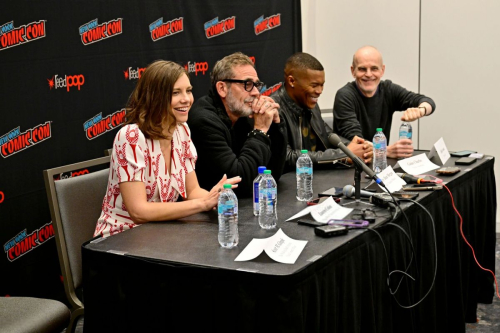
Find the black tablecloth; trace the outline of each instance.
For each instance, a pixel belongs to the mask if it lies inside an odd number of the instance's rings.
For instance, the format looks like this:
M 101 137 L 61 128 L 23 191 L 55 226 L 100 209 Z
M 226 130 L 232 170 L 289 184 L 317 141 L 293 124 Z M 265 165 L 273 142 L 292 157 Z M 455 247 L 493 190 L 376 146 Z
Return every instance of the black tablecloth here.
M 371 227 L 379 233 L 368 230 L 351 230 L 348 235 L 327 239 L 315 236 L 313 228 L 284 221 L 304 208 L 306 204 L 295 199 L 295 174 L 285 174 L 278 183 L 278 225 L 289 237 L 309 241 L 294 265 L 276 263 L 264 253 L 250 262 L 234 262 L 235 258 L 252 239 L 270 237 L 275 231 L 261 230 L 252 212 L 250 199 L 239 199 L 239 220 L 240 244 L 233 250 L 222 249 L 217 242 L 217 217 L 215 212 L 200 214 L 176 222 L 150 223 L 103 240 L 86 243 L 82 249 L 84 282 L 85 332 L 114 331 L 120 332 L 231 331 L 320 332 L 465 332 L 465 322 L 475 322 L 477 302 L 491 303 L 493 295 L 493 276 L 477 268 L 470 250 L 460 236 L 460 223 L 453 210 L 448 191 L 423 192 L 417 200 L 428 209 L 434 219 L 437 252 L 434 243 L 434 228 L 427 214 L 414 204 L 404 204 L 408 222 L 400 215 L 390 224 L 390 212 L 380 208 L 376 210 L 377 220 Z M 496 201 L 495 179 L 493 170 L 494 158 L 479 160 L 456 175 L 444 179 L 464 220 L 463 232 L 475 250 L 478 260 L 484 267 L 494 270 Z M 314 193 L 353 182 L 354 169 L 314 171 Z M 388 287 L 388 271 L 403 270 L 409 265 L 408 273 L 416 279 L 403 278 L 393 298 Z M 437 253 L 437 273 L 434 285 L 425 299 L 412 309 L 402 308 L 416 303 L 428 292 L 433 280 Z M 403 275 L 392 274 L 389 284 L 394 291 Z M 405 234 L 398 226 L 403 228 L 412 240 L 413 252 Z M 454 165 L 453 157 L 446 165 Z

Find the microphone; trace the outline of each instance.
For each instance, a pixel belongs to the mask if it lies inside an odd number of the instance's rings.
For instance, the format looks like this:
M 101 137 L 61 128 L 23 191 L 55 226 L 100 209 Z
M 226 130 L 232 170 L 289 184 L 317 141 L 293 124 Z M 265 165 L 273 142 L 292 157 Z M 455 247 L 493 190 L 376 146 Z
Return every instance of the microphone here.
M 396 173 L 397 175 L 398 176 L 403 179 L 406 183 L 411 184 L 433 183 L 437 183 L 435 181 L 425 180 L 423 178 L 419 178 L 408 174 L 406 173 Z
M 357 167 L 361 168 L 369 177 L 375 180 L 378 184 L 382 184 L 382 182 L 377 176 L 375 172 L 370 168 L 357 156 L 348 148 L 345 145 L 341 140 L 337 134 L 331 133 L 329 137 L 328 136 L 329 141 L 333 146 L 338 148 L 342 150 L 348 157 L 352 159 L 353 163 L 355 163 Z
M 348 198 L 356 196 L 355 195 L 355 190 L 354 186 L 350 185 L 346 185 L 343 189 L 343 195 Z M 363 190 L 360 190 L 360 196 L 365 197 L 370 197 L 374 195 L 375 193 Z

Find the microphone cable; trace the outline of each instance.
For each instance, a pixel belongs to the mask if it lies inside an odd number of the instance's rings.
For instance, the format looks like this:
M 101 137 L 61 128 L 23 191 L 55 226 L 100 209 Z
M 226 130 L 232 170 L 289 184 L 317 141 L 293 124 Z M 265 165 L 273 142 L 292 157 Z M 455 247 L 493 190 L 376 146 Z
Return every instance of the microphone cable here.
M 398 200 L 396 200 L 390 191 L 384 186 L 393 200 L 396 210 L 400 210 L 408 226 L 408 232 L 402 227 L 392 222 L 379 226 L 382 227 L 390 225 L 399 228 L 407 238 L 411 248 L 411 256 L 410 261 L 404 271 L 398 270 L 390 271 L 389 261 L 386 247 L 382 237 L 379 232 L 374 229 L 369 228 L 367 229 L 375 232 L 380 239 L 383 247 L 387 263 L 388 274 L 387 283 L 390 293 L 396 302 L 401 308 L 410 309 L 420 304 L 430 293 L 434 286 L 437 273 L 438 262 L 437 247 L 437 243 L 434 219 L 428 210 L 422 205 L 414 200 L 402 198 Z M 399 204 L 400 201 L 406 201 L 411 202 L 417 205 L 425 211 L 431 220 L 434 244 L 435 262 L 435 267 L 432 282 L 424 296 L 414 304 L 404 305 L 399 302 L 395 295 L 398 291 L 403 279 L 405 276 L 415 281 L 415 279 L 408 272 L 409 269 L 413 261 L 415 254 L 415 250 L 413 245 L 410 225 L 409 220 L 406 214 Z M 390 279 L 393 274 L 403 274 L 395 290 L 392 290 L 390 283 Z M 418 263 L 416 263 L 415 267 L 417 271 L 417 275 L 419 275 L 418 268 Z M 393 221 L 397 216 L 397 212 L 393 217 Z
M 472 246 L 468 241 L 463 232 L 463 219 L 461 215 L 457 209 L 455 205 L 453 196 L 451 192 L 447 186 L 443 184 L 443 186 L 448 192 L 451 198 L 451 202 L 454 210 L 455 212 L 458 216 L 460 220 L 460 233 L 465 242 L 470 248 L 472 252 L 474 260 L 479 267 L 481 269 L 492 274 L 495 282 L 496 288 L 496 293 L 498 298 L 500 299 L 500 296 L 498 284 L 495 274 L 492 270 L 483 267 L 478 261 L 476 257 L 474 248 Z

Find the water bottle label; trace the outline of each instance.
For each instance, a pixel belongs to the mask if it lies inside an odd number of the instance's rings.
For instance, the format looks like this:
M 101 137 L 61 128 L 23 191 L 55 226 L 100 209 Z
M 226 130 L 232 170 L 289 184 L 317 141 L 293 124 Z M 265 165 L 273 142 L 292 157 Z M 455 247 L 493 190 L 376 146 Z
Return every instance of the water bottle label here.
M 259 200 L 259 183 L 257 182 L 255 183 L 254 184 L 254 203 L 257 204 L 258 204 Z
M 277 194 L 276 188 L 270 188 L 266 190 L 267 198 L 270 200 L 277 198 L 276 197 L 276 192 Z M 270 203 L 272 206 L 272 201 L 270 201 Z
M 386 148 L 386 144 L 385 142 L 383 143 L 374 143 L 373 145 L 375 150 L 376 149 L 384 149 Z
M 298 175 L 299 174 L 307 174 L 311 175 L 312 173 L 312 167 L 297 167 L 296 171 Z
M 408 132 L 406 131 L 401 131 L 400 133 L 400 137 L 408 137 Z
M 221 214 L 230 214 L 237 213 L 237 207 L 236 209 L 234 200 L 229 200 L 224 204 L 219 204 L 218 207 L 218 213 Z

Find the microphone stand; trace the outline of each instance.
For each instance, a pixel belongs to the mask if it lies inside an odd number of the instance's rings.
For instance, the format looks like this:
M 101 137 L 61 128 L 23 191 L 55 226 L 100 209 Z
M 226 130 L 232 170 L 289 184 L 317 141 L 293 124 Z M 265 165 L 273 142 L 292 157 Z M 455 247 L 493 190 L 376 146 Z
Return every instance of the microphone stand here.
M 355 167 L 354 182 L 356 183 L 354 184 L 355 190 L 355 200 L 356 201 L 343 204 L 343 206 L 353 204 L 358 208 L 363 206 L 361 205 L 373 206 L 373 204 L 361 201 L 361 193 L 360 195 L 361 187 L 361 174 L 363 170 L 361 166 L 358 164 L 359 160 L 353 160 L 353 163 Z

